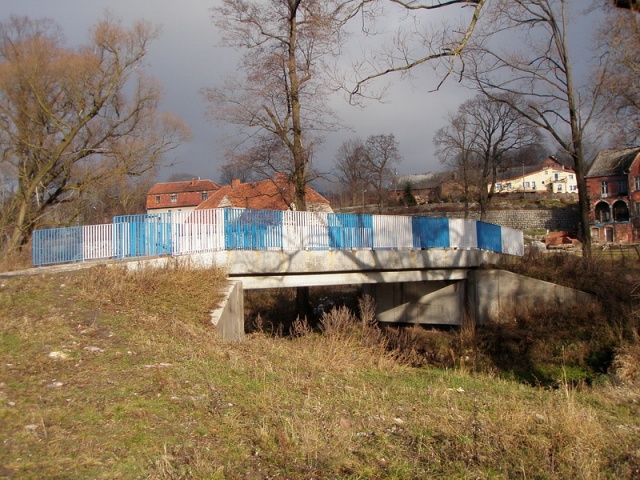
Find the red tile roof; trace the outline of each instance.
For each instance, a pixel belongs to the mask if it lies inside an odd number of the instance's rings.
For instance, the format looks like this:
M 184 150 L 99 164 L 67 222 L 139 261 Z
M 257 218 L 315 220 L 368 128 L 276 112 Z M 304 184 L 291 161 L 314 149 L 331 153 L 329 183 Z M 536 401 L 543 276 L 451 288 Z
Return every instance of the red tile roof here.
M 220 185 L 210 180 L 193 179 L 188 181 L 157 183 L 148 191 L 146 205 L 148 210 L 158 209 L 195 207 L 203 201 L 203 194 L 205 191 L 209 197 L 220 188 Z M 173 196 L 175 196 L 175 201 L 171 201 Z
M 294 193 L 294 186 L 284 174 L 267 180 L 244 183 L 234 180 L 230 186 L 223 186 L 197 207 L 197 209 L 222 208 L 227 207 L 272 210 L 288 210 L 293 203 Z M 306 188 L 306 200 L 309 210 L 321 209 L 330 211 L 330 204 L 324 197 L 309 187 Z
M 157 183 L 148 191 L 147 195 L 149 195 L 179 193 L 202 191 L 210 191 L 219 189 L 222 186 L 210 180 L 193 179 L 188 181 L 173 182 Z

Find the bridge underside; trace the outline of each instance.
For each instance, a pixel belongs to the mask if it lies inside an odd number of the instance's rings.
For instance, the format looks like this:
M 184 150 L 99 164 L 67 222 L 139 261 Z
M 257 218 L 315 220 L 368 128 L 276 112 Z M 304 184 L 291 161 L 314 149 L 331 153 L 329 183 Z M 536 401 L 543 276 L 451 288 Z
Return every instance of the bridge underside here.
M 365 291 L 375 297 L 378 321 L 389 323 L 409 323 L 459 325 L 465 316 L 468 274 L 482 265 L 499 261 L 501 255 L 480 250 L 436 249 L 435 250 L 326 252 L 306 251 L 288 255 L 284 252 L 230 252 L 230 256 L 217 259 L 218 265 L 224 265 L 232 279 L 241 281 L 244 289 L 254 289 L 348 285 L 363 285 Z
M 482 265 L 497 264 L 503 255 L 476 249 L 431 249 L 427 250 L 337 251 L 221 251 L 182 257 L 194 267 L 208 267 L 215 266 L 225 269 L 230 279 L 241 282 L 243 289 L 254 289 L 349 285 L 362 285 L 376 300 L 378 318 L 381 322 L 450 325 L 460 325 L 467 314 L 478 324 L 500 321 L 514 309 L 533 308 L 553 302 L 558 305 L 582 305 L 591 299 L 587 294 L 563 287 L 495 269 L 482 269 Z M 160 265 L 173 259 L 165 257 L 139 262 Z

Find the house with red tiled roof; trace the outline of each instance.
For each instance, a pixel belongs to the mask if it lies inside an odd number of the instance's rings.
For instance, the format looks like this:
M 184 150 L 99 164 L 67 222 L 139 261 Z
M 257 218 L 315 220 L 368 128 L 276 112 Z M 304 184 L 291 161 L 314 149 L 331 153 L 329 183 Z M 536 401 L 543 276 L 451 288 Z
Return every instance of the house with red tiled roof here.
M 210 197 L 222 187 L 220 185 L 210 180 L 193 179 L 186 181 L 157 183 L 148 191 L 146 203 L 147 213 L 162 213 L 172 211 L 188 211 L 193 210 L 199 205 Z
M 294 210 L 294 187 L 286 175 L 279 174 L 270 179 L 260 181 L 241 183 L 239 179 L 234 179 L 231 185 L 222 187 L 214 193 L 197 207 L 198 210 L 216 208 L 241 208 L 261 210 Z M 330 204 L 324 197 L 311 188 L 307 186 L 306 191 L 306 205 L 308 211 L 332 212 Z

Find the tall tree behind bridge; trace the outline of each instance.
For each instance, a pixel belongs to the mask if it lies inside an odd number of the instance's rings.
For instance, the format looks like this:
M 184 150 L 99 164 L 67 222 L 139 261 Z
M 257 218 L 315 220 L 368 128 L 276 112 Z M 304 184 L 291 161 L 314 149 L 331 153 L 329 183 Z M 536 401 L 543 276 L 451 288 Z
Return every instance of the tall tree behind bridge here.
M 483 36 L 476 36 L 475 46 L 467 51 L 467 63 L 463 74 L 470 76 L 479 90 L 489 98 L 505 103 L 543 130 L 571 157 L 576 176 L 578 187 L 580 215 L 580 236 L 583 243 L 583 255 L 590 256 L 591 242 L 589 224 L 589 206 L 585 178 L 587 162 L 584 146 L 588 130 L 594 118 L 606 71 L 601 69 L 599 76 L 591 86 L 587 80 L 581 81 L 575 74 L 576 65 L 569 48 L 571 38 L 575 32 L 571 30 L 569 16 L 583 14 L 577 10 L 568 11 L 570 7 L 578 10 L 583 6 L 582 2 L 569 0 L 496 0 L 491 6 Z
M 385 198 L 386 198 L 393 174 L 391 167 L 401 162 L 402 158 L 399 152 L 398 145 L 393 134 L 380 134 L 376 135 L 370 135 L 365 142 L 365 152 L 367 160 L 367 167 L 370 173 L 370 181 L 374 194 L 375 192 L 378 208 L 378 213 L 382 213 Z
M 95 194 L 105 183 L 110 186 L 116 177 L 141 175 L 155 167 L 166 153 L 189 136 L 186 127 L 174 117 L 158 112 L 160 94 L 158 86 L 143 75 L 140 67 L 151 41 L 157 36 L 157 30 L 144 23 L 136 23 L 130 30 L 108 17 L 93 27 L 90 44 L 75 51 L 64 46 L 59 28 L 51 22 L 14 17 L 0 25 L 0 138 L 2 167 L 10 177 L 13 187 L 0 212 L 0 228 L 5 248 L 12 249 L 27 242 L 34 228 L 45 221 L 48 214 L 60 204 L 81 201 L 88 192 Z
M 333 114 L 327 106 L 327 80 L 325 76 L 325 60 L 339 50 L 342 40 L 344 23 L 353 13 L 359 2 L 344 0 L 222 0 L 222 6 L 213 9 L 213 21 L 224 33 L 223 41 L 229 46 L 246 50 L 237 76 L 228 79 L 223 87 L 205 90 L 204 95 L 211 104 L 211 118 L 236 125 L 242 134 L 239 144 L 259 155 L 251 154 L 259 169 L 288 174 L 295 188 L 295 205 L 298 210 L 306 210 L 305 191 L 308 180 L 315 132 L 335 129 Z M 266 157 L 260 153 L 270 153 Z
M 354 206 L 358 204 L 360 198 L 364 201 L 364 194 L 371 182 L 371 172 L 368 167 L 368 158 L 364 143 L 359 139 L 355 138 L 347 140 L 340 145 L 334 163 L 334 175 L 350 197 L 350 205 Z

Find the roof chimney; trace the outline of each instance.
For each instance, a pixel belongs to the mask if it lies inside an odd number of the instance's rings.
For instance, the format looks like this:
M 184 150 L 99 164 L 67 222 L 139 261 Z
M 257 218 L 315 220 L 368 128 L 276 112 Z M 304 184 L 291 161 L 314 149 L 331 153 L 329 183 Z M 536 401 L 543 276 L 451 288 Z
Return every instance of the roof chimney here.
M 240 184 L 241 183 L 239 178 L 233 178 L 231 184 L 232 189 L 236 189 Z

